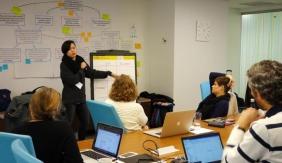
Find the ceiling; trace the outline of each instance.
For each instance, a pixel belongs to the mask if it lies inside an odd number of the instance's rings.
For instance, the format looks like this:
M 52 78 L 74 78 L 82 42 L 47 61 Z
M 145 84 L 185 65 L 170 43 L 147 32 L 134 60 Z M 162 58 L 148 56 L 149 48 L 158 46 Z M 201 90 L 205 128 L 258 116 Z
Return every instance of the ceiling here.
M 273 10 L 277 10 L 281 9 L 282 12 L 282 0 L 226 0 L 230 2 L 229 3 L 230 8 L 239 10 L 242 12 L 253 12 L 258 11 Z

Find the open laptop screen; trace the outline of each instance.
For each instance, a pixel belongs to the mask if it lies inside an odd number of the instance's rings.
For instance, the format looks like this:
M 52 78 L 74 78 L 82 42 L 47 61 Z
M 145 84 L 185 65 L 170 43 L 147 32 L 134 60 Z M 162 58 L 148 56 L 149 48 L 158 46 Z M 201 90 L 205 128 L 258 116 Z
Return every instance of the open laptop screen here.
M 190 162 L 196 163 L 197 162 L 220 162 L 222 157 L 223 149 L 222 143 L 220 137 L 221 136 L 217 133 L 207 133 L 209 134 L 205 134 L 193 136 L 182 138 L 183 150 L 184 148 L 186 159 Z
M 122 129 L 111 126 L 110 126 L 103 124 L 98 124 L 97 131 L 97 135 L 94 143 L 92 148 L 96 151 L 98 151 L 102 153 L 107 154 L 113 157 L 117 157 L 120 144 L 123 131 Z

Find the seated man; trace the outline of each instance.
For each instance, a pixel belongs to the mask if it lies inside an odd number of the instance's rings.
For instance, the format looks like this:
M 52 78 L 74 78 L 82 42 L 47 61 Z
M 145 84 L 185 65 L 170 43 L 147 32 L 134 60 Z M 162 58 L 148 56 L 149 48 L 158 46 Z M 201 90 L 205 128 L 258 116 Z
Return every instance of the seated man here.
M 236 163 L 249 162 L 282 162 L 282 153 L 281 149 L 282 143 L 280 135 L 282 135 L 282 68 L 282 64 L 276 61 L 265 60 L 253 65 L 247 72 L 248 78 L 248 82 L 251 92 L 257 103 L 262 109 L 266 111 L 265 118 L 259 119 L 258 109 L 252 108 L 247 108 L 241 115 L 229 138 L 222 158 L 222 162 Z

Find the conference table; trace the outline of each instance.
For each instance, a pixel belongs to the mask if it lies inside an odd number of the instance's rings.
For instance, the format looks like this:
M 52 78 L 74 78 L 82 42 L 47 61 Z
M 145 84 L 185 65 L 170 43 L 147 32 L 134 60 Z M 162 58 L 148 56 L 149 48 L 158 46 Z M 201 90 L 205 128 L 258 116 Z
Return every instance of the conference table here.
M 128 152 L 144 153 L 148 153 L 143 147 L 143 142 L 147 140 L 152 140 L 157 143 L 158 147 L 164 147 L 173 145 L 175 148 L 179 150 L 179 152 L 175 153 L 174 156 L 180 155 L 184 155 L 182 146 L 181 137 L 184 137 L 194 135 L 190 133 L 185 134 L 162 138 L 159 138 L 155 137 L 145 134 L 141 131 L 134 131 L 136 132 L 131 132 L 123 134 L 123 135 L 119 151 L 119 155 L 120 154 Z M 201 127 L 207 128 L 216 131 L 214 132 L 219 132 L 224 146 L 234 126 L 234 124 L 232 125 L 226 126 L 223 128 L 213 127 L 209 126 L 206 122 L 202 121 L 201 123 Z M 93 143 L 93 139 L 86 139 L 88 140 L 79 141 L 78 144 L 80 150 L 89 149 L 91 149 L 92 143 Z M 238 116 L 231 116 L 227 118 L 232 118 L 237 119 Z M 194 111 L 191 111 L 191 114 L 194 114 Z M 155 147 L 151 146 L 149 147 L 153 148 Z M 150 143 L 145 143 L 148 144 Z

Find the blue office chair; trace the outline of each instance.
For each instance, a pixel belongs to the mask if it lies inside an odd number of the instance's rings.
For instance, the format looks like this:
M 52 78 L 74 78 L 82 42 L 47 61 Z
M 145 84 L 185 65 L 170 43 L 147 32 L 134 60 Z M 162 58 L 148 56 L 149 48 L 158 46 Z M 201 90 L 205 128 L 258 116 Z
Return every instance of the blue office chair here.
M 121 128 L 123 128 L 125 132 L 125 130 L 124 126 L 121 120 L 114 107 L 114 106 L 111 105 L 104 102 L 102 102 L 94 100 L 87 100 L 86 102 L 87 106 L 92 118 L 93 124 L 96 131 L 97 129 L 97 125 L 98 123 L 102 123 L 113 126 Z
M 19 139 L 23 142 L 26 147 L 28 151 L 32 156 L 36 156 L 33 144 L 32 139 L 30 136 L 26 135 L 15 134 L 3 132 L 0 132 L 0 162 L 7 163 L 16 163 L 16 161 L 13 156 L 11 148 L 11 145 L 14 140 Z
M 12 152 L 15 159 L 17 163 L 44 163 L 38 159 L 30 153 L 29 152 L 26 148 L 22 141 L 19 139 L 17 139 L 13 141 L 11 145 Z
M 206 98 L 207 96 L 211 94 L 210 84 L 209 81 L 205 81 L 201 83 L 200 82 L 201 96 L 202 100 Z

